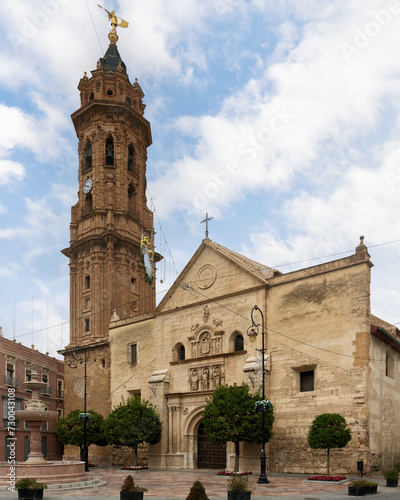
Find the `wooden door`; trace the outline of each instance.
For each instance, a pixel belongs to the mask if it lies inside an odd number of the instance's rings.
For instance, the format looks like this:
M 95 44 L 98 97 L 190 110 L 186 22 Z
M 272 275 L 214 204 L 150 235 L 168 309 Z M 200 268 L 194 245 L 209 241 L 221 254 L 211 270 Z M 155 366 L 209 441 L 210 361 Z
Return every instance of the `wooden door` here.
M 201 423 L 198 430 L 198 455 L 197 464 L 198 468 L 218 469 L 222 470 L 226 468 L 226 444 L 214 444 L 210 443 L 204 429 L 204 425 L 205 424 Z

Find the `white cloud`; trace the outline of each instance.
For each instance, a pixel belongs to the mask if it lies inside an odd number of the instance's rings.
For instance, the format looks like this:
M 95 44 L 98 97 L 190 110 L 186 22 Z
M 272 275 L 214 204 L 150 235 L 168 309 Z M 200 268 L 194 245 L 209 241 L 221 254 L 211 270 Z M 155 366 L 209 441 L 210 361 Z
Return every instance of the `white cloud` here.
M 12 180 L 17 180 L 19 181 L 23 179 L 25 175 L 25 170 L 24 166 L 17 162 L 12 161 L 8 160 L 0 160 L 0 185 L 8 184 Z M 5 213 L 6 208 L 0 205 L 0 213 Z

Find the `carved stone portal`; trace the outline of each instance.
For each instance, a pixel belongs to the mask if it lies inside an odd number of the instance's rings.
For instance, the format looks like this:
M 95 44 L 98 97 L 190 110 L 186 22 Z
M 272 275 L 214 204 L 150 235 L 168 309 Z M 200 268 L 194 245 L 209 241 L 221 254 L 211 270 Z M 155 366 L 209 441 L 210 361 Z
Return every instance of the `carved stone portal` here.
M 189 383 L 190 391 L 192 392 L 200 390 L 206 391 L 221 386 L 224 382 L 225 377 L 223 369 L 221 364 L 217 365 L 202 366 L 197 368 L 191 368 L 189 371 Z

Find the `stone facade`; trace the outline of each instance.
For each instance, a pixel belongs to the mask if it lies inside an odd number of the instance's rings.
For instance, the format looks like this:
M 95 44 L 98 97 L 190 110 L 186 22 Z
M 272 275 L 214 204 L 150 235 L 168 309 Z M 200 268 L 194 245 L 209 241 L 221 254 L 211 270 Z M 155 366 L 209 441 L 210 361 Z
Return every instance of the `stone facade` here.
M 221 384 L 247 383 L 253 392 L 261 386 L 261 334 L 252 344 L 247 336 L 252 308 L 256 304 L 263 311 L 266 354 L 264 359 L 266 397 L 273 402 L 275 409 L 274 435 L 267 449 L 269 469 L 277 472 L 326 473 L 326 451 L 311 450 L 307 443 L 307 433 L 313 419 L 320 413 L 341 413 L 351 426 L 352 440 L 344 450 L 331 450 L 331 469 L 333 473 L 356 473 L 358 460 L 363 459 L 366 470 L 381 470 L 400 460 L 399 430 L 395 425 L 394 415 L 400 410 L 399 375 L 400 336 L 397 329 L 370 314 L 370 274 L 372 263 L 362 239 L 353 256 L 284 274 L 245 258 L 205 238 L 193 257 L 151 317 L 138 317 L 133 320 L 116 321 L 110 329 L 111 365 L 112 394 L 112 403 L 117 403 L 122 396 L 137 392 L 156 405 L 163 421 L 162 443 L 149 448 L 149 466 L 180 468 L 197 468 L 202 451 L 198 446 L 203 409 L 214 388 Z M 257 470 L 259 466 L 260 446 L 242 444 L 240 468 Z M 131 341 L 143 346 L 134 366 L 123 361 L 123 354 Z M 234 446 L 226 447 L 226 467 L 233 467 Z M 261 324 L 261 316 L 255 311 L 256 321 Z

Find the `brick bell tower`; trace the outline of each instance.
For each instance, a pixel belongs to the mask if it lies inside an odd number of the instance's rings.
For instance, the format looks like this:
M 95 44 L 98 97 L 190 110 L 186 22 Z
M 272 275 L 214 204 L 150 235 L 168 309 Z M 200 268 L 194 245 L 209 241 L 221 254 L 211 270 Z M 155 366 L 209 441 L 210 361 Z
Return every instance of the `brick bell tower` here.
M 87 410 L 94 410 L 106 417 L 111 410 L 110 383 L 110 362 L 108 328 L 112 317 L 122 319 L 155 310 L 154 261 L 162 257 L 153 253 L 153 215 L 146 203 L 146 170 L 147 148 L 152 144 L 150 124 L 144 117 L 143 91 L 137 81 L 131 83 L 117 47 L 116 19 L 113 15 L 112 20 L 113 28 L 109 35 L 110 45 L 89 78 L 85 73 L 78 86 L 80 93 L 80 108 L 71 116 L 79 142 L 79 181 L 78 202 L 71 208 L 70 245 L 61 252 L 69 258 L 70 274 L 70 344 L 61 352 L 65 357 L 65 416 L 74 409 L 83 409 L 84 383 L 84 361 L 86 356 L 86 394 Z M 110 449 L 91 446 L 91 459 L 100 464 L 112 463 Z M 78 448 L 66 446 L 64 458 L 76 458 Z

